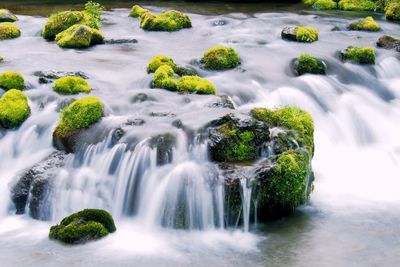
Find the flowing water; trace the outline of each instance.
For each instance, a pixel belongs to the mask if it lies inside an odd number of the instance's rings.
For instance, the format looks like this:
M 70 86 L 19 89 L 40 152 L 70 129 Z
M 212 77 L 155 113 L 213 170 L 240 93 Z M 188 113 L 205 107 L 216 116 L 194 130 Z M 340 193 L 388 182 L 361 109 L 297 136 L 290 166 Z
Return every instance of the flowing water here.
M 346 13 L 342 14 L 302 12 L 293 14 L 293 8 L 255 12 L 253 7 L 224 6 L 224 10 L 214 10 L 200 5 L 179 3 L 177 7 L 190 12 L 194 28 L 171 33 L 141 31 L 137 20 L 128 17 L 129 8 L 115 8 L 104 13 L 102 31 L 108 39 L 135 38 L 138 43 L 101 45 L 85 50 L 65 50 L 39 36 L 45 17 L 19 16 L 22 38 L 0 42 L 0 54 L 6 59 L 0 66 L 0 72 L 9 70 L 22 72 L 30 88 L 26 90 L 33 113 L 19 130 L 9 131 L 0 138 L 0 266 L 208 266 L 397 266 L 400 254 L 400 53 L 378 49 L 376 66 L 361 66 L 340 62 L 336 57 L 337 51 L 350 45 L 373 46 L 380 35 L 387 33 L 400 36 L 400 25 L 386 22 L 377 15 L 383 31 L 379 33 L 331 31 L 334 26 L 345 27 L 358 14 Z M 218 96 L 180 95 L 163 90 L 148 88 L 153 76 L 146 73 L 146 66 L 152 56 L 162 54 L 170 56 L 179 64 L 190 65 L 208 49 L 217 44 L 229 45 L 239 51 L 242 59 L 240 68 L 222 72 L 206 72 L 193 65 L 202 75 L 217 85 L 219 95 L 228 95 L 239 111 L 259 107 L 297 106 L 310 112 L 315 122 L 315 155 L 312 163 L 316 179 L 310 203 L 299 209 L 293 216 L 275 223 L 251 225 L 247 214 L 250 207 L 251 189 L 246 178 L 241 185 L 244 224 L 234 228 L 224 228 L 224 192 L 218 168 L 208 161 L 206 143 L 201 137 L 172 126 L 172 122 L 178 119 L 188 128 L 199 129 L 207 122 L 232 111 L 225 108 L 212 107 Z M 55 150 L 52 146 L 52 133 L 59 117 L 57 106 L 65 97 L 52 92 L 51 84 L 39 84 L 34 71 L 85 71 L 94 90 L 92 94 L 104 101 L 108 115 L 96 127 L 101 130 L 122 127 L 126 133 L 115 146 L 111 134 L 105 134 L 103 141 L 80 149 L 78 153 L 66 156 L 65 163 L 55 174 L 51 193 L 48 197 L 49 205 L 42 209 L 44 221 L 33 220 L 27 215 L 16 215 L 10 197 L 10 189 L 22 172 L 51 155 Z M 101 240 L 81 246 L 70 247 L 48 240 L 48 228 L 69 213 L 88 207 L 108 209 L 114 216 L 119 231 Z M 290 71 L 290 61 L 304 51 L 326 60 L 329 67 L 327 76 L 305 75 L 297 78 Z M 318 27 L 321 40 L 311 45 L 281 41 L 280 30 L 287 25 L 306 25 Z M 169 155 L 168 164 L 159 167 L 156 149 L 148 145 L 149 137 L 170 132 L 176 137 L 177 145 Z M 133 103 L 132 99 L 139 93 L 147 93 L 149 101 Z M 125 122 L 145 120 L 143 126 Z M 161 7 L 149 4 L 150 10 L 161 11 Z M 189 230 L 179 229 L 183 223 Z M 180 216 L 183 209 L 186 216 Z

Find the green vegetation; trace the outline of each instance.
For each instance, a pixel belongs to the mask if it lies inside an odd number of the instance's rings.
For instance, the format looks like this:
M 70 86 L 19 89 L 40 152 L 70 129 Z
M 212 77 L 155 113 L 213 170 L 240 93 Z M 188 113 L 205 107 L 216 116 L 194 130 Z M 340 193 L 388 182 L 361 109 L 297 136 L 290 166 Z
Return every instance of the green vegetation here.
M 10 22 L 3 22 L 5 23 L 0 23 L 0 40 L 11 39 L 13 39 L 19 37 L 21 34 L 20 30 L 18 26 Z
M 152 58 L 148 65 L 147 69 L 148 73 L 154 73 L 159 67 L 163 65 L 167 65 L 171 67 L 174 71 L 176 67 L 176 65 L 172 58 L 166 56 L 160 55 L 161 56 L 156 56 Z
M 380 27 L 378 23 L 370 16 L 351 24 L 350 24 L 349 28 L 352 30 L 363 31 L 380 31 Z
M 173 69 L 168 65 L 160 65 L 162 66 L 158 67 L 154 75 L 154 79 L 152 85 L 155 88 L 159 88 L 166 89 L 172 91 L 176 91 L 177 89 L 177 82 L 174 78 L 175 73 Z
M 0 22 L 14 22 L 18 20 L 17 17 L 8 10 L 6 9 L 0 9 Z
M 324 74 L 326 73 L 326 69 L 325 65 L 321 60 L 317 59 L 312 56 L 308 54 L 301 54 L 296 60 L 294 64 L 294 68 L 297 74 L 300 75 L 308 73 L 313 74 Z
M 1 88 L 7 91 L 7 90 L 14 89 L 23 90 L 25 87 L 24 80 L 23 76 L 20 73 L 7 71 L 1 74 L 0 75 L 0 88 Z
M 327 10 L 336 9 L 338 5 L 336 4 L 338 3 L 332 0 L 318 0 L 313 4 L 313 8 L 314 8 L 318 10 Z
M 84 48 L 88 47 L 92 45 L 99 44 L 103 43 L 104 37 L 101 32 L 88 26 L 81 24 L 77 24 L 72 26 L 66 30 L 56 35 L 55 40 L 60 47 L 69 48 Z
M 134 17 L 140 17 L 145 13 L 150 11 L 148 10 L 143 8 L 138 5 L 134 5 L 132 8 L 130 13 L 129 16 Z
M 400 2 L 398 1 L 394 1 L 390 3 L 387 6 L 385 11 L 385 15 L 388 20 L 396 21 L 400 21 Z
M 58 93 L 63 94 L 73 94 L 84 93 L 88 93 L 92 90 L 91 89 L 90 85 L 88 84 L 86 80 L 80 77 L 66 76 L 68 77 L 63 77 L 56 80 L 53 87 L 53 90 Z
M 58 240 L 65 243 L 70 244 L 77 244 L 86 242 L 92 240 L 96 240 L 116 231 L 116 229 L 113 218 L 107 211 L 96 209 L 86 209 L 79 212 L 73 214 L 65 218 L 61 221 L 59 225 L 55 225 L 50 228 L 49 237 L 51 239 Z
M 316 28 L 310 27 L 296 27 L 295 32 L 296 36 L 296 40 L 300 42 L 314 42 L 318 40 L 318 31 Z
M 0 100 L 0 126 L 7 129 L 19 127 L 30 115 L 30 108 L 28 104 L 28 99 L 26 95 L 22 92 L 15 89 L 11 89 L 2 96 Z
M 344 10 L 351 11 L 375 11 L 376 9 L 376 5 L 373 1 L 369 0 L 340 0 L 338 4 L 339 8 Z
M 0 54 L 0 63 L 4 60 L 2 56 Z
M 196 76 L 184 76 L 179 79 L 179 80 L 177 84 L 177 90 L 181 93 L 187 93 L 206 94 L 216 94 L 216 88 L 214 84 L 207 80 L 203 78 Z
M 375 52 L 373 48 L 366 47 L 362 48 L 356 47 L 350 47 L 341 52 L 341 56 L 342 60 L 347 61 L 345 60 L 350 60 L 356 63 L 361 64 L 375 64 Z
M 220 70 L 231 69 L 237 67 L 240 63 L 240 58 L 237 52 L 232 48 L 221 46 L 216 46 L 206 51 L 200 61 L 206 69 L 216 70 Z

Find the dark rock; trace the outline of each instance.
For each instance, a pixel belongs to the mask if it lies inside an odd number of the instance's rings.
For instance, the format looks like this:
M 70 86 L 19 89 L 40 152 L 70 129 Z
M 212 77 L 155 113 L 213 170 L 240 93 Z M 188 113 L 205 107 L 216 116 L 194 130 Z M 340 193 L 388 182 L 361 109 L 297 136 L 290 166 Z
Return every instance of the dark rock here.
M 380 37 L 377 42 L 377 46 L 382 48 L 389 49 L 396 49 L 396 51 L 400 51 L 400 39 L 387 35 L 384 35 Z
M 59 112 L 63 109 L 64 109 L 74 102 L 77 99 L 73 98 L 63 98 L 65 99 L 60 99 L 57 103 L 56 111 Z
M 180 76 L 197 76 L 198 74 L 196 70 L 190 67 L 188 67 L 176 66 L 174 70 L 176 74 L 178 74 Z
M 296 27 L 286 27 L 282 30 L 281 35 L 282 39 L 292 41 L 297 41 L 296 36 Z
M 144 124 L 146 122 L 142 119 L 129 119 L 125 124 L 125 125 L 130 126 L 140 126 Z
M 229 23 L 225 20 L 216 20 L 218 21 L 214 21 L 212 24 L 212 26 L 224 26 L 228 24 Z
M 132 103 L 139 103 L 144 102 L 152 99 L 146 94 L 144 93 L 140 93 L 132 97 L 131 102 Z
M 125 133 L 125 131 L 121 128 L 117 128 L 112 131 L 111 142 L 111 146 L 112 146 L 118 143 L 118 141 L 122 138 Z
M 157 165 L 161 166 L 172 162 L 173 153 L 173 149 L 176 145 L 176 137 L 171 134 L 167 133 L 166 134 L 162 134 L 152 137 L 149 141 L 149 146 L 152 148 L 156 148 L 157 150 Z
M 221 95 L 218 100 L 214 102 L 207 105 L 207 107 L 214 108 L 222 108 L 235 109 L 233 102 L 232 102 L 228 96 L 224 95 Z
M 176 117 L 176 114 L 175 114 L 171 112 L 151 112 L 149 115 L 153 117 L 169 117 L 171 118 Z
M 80 77 L 84 79 L 88 79 L 88 77 L 85 73 L 80 71 L 74 72 L 54 71 L 37 71 L 33 74 L 38 77 L 39 77 L 39 83 L 41 84 L 45 84 L 52 83 L 53 81 L 62 77 L 69 76 L 73 76 Z
M 109 39 L 104 41 L 105 44 L 115 45 L 126 44 L 133 44 L 138 43 L 137 39 L 126 38 L 124 39 Z

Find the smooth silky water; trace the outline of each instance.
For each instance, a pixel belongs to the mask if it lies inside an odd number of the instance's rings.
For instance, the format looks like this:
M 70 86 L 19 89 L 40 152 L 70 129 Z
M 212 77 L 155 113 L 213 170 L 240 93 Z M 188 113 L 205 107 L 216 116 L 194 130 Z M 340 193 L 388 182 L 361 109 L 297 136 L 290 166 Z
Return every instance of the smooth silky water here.
M 85 50 L 65 50 L 39 37 L 46 18 L 20 15 L 17 23 L 22 29 L 22 38 L 0 42 L 0 53 L 6 59 L 0 66 L 0 72 L 7 70 L 18 71 L 24 75 L 30 88 L 24 92 L 29 96 L 32 115 L 18 130 L 10 131 L 0 138 L 0 266 L 344 266 L 397 266 L 400 255 L 400 54 L 377 48 L 377 65 L 361 66 L 340 62 L 336 57 L 337 51 L 351 45 L 372 46 L 383 33 L 400 36 L 400 25 L 377 18 L 384 31 L 377 33 L 341 31 L 330 31 L 335 26 L 344 26 L 357 17 L 354 13 L 314 13 L 309 10 L 301 13 L 298 5 L 272 8 L 250 5 L 167 3 L 146 5 L 153 11 L 162 11 L 162 5 L 188 11 L 194 28 L 173 33 L 147 32 L 140 30 L 138 20 L 128 17 L 130 3 L 107 3 L 112 9 L 105 12 L 102 30 L 107 39 L 136 38 L 136 44 L 101 45 Z M 209 121 L 227 113 L 228 109 L 206 107 L 219 98 L 213 96 L 181 95 L 163 90 L 148 88 L 152 78 L 145 70 L 151 56 L 163 54 L 172 57 L 178 64 L 189 65 L 209 48 L 217 44 L 229 45 L 240 52 L 242 64 L 238 69 L 221 72 L 199 72 L 217 85 L 219 95 L 228 95 L 239 109 L 247 110 L 256 107 L 297 106 L 310 112 L 315 122 L 315 155 L 312 163 L 316 178 L 310 203 L 302 207 L 292 216 L 275 223 L 250 225 L 245 215 L 244 225 L 227 229 L 223 226 L 223 189 L 218 171 L 208 160 L 206 144 L 198 136 L 189 137 L 181 130 L 171 126 L 172 121 L 179 119 L 188 126 L 196 130 Z M 27 215 L 16 215 L 10 197 L 10 189 L 20 173 L 54 153 L 51 136 L 60 115 L 56 111 L 59 100 L 66 98 L 53 92 L 50 84 L 40 85 L 34 72 L 47 70 L 68 71 L 84 71 L 88 76 L 94 94 L 105 103 L 108 115 L 97 127 L 111 130 L 129 120 L 142 119 L 146 122 L 141 126 L 123 126 L 127 133 L 116 146 L 111 146 L 111 135 L 101 142 L 84 148 L 78 154 L 67 156 L 65 165 L 57 173 L 49 200 L 51 204 L 43 213 L 49 214 L 48 221 L 33 220 Z M 79 246 L 70 247 L 48 239 L 49 227 L 70 213 L 88 207 L 107 209 L 114 215 L 118 230 L 104 239 Z M 290 71 L 290 61 L 304 51 L 324 59 L 329 65 L 328 76 L 305 75 L 297 78 Z M 172 163 L 157 167 L 155 150 L 146 145 L 146 137 L 172 131 L 177 137 L 177 145 L 172 154 Z M 279 33 L 285 25 L 305 25 L 318 27 L 321 40 L 311 45 L 282 41 Z M 19 14 L 46 15 L 51 11 L 69 8 L 63 5 L 35 5 L 6 1 L 1 5 Z M 188 211 L 189 230 L 173 229 L 176 224 L 177 192 L 184 192 Z M 244 180 L 241 189 L 244 202 L 244 214 L 248 213 L 251 191 Z M 131 99 L 138 93 L 147 93 L 152 100 L 133 104 Z M 161 117 L 150 116 L 151 112 L 168 114 Z

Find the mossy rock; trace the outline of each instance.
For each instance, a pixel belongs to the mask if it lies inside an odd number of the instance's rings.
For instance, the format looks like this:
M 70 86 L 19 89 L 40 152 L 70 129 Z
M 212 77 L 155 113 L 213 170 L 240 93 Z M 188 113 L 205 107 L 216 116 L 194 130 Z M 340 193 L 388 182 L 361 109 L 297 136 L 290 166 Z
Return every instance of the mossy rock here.
M 69 216 L 64 218 L 59 224 L 51 227 L 49 233 L 49 238 L 54 240 L 58 240 L 64 243 L 71 244 L 79 244 L 87 242 L 87 241 L 96 240 L 116 231 L 115 223 L 111 215 L 107 211 L 98 209 L 85 209 Z
M 177 89 L 177 84 L 178 84 L 174 77 L 175 75 L 174 70 L 168 65 L 160 65 L 162 66 L 158 67 L 154 75 L 154 80 L 153 78 L 152 86 L 153 88 L 157 88 L 166 89 L 172 91 L 176 91 Z
M 318 0 L 312 5 L 314 9 L 321 10 L 329 10 L 336 9 L 338 7 L 337 2 L 336 2 L 332 0 Z
M 367 47 L 359 48 L 361 47 L 353 47 L 351 46 L 346 49 L 340 52 L 340 56 L 343 61 L 347 61 L 350 60 L 358 64 L 375 64 L 375 52 L 373 48 Z
M 26 95 L 22 92 L 15 89 L 11 89 L 4 94 L 0 99 L 0 126 L 7 129 L 16 128 L 20 126 L 30 115 L 30 108 L 28 104 L 28 99 Z
M 80 24 L 77 24 L 72 26 L 66 30 L 60 33 L 56 36 L 55 40 L 60 47 L 69 48 L 86 48 L 92 45 L 104 43 L 104 37 L 101 32 L 88 26 Z
M 162 55 L 158 55 L 160 56 L 154 56 L 150 61 L 147 68 L 147 72 L 150 73 L 154 73 L 159 67 L 163 65 L 167 65 L 171 67 L 174 71 L 176 67 L 176 65 L 172 58 Z
M 375 11 L 377 7 L 375 3 L 376 2 L 374 2 L 370 0 L 340 0 L 338 4 L 338 7 L 343 10 L 352 11 Z
M 205 94 L 216 94 L 216 89 L 215 85 L 211 82 L 205 79 L 198 76 L 182 76 L 179 80 L 177 84 L 177 89 L 179 93 L 186 93 Z
M 312 6 L 317 0 L 302 0 L 302 2 L 306 5 Z
M 145 13 L 149 12 L 149 10 L 141 7 L 138 5 L 134 5 L 131 10 L 129 16 L 132 17 L 140 17 Z
M 400 2 L 392 2 L 388 4 L 385 11 L 385 15 L 388 20 L 395 21 L 400 21 Z
M 387 35 L 384 35 L 380 37 L 377 42 L 377 46 L 382 48 L 389 49 L 395 49 L 398 51 L 400 51 L 400 38 L 395 37 Z
M 350 31 L 351 30 L 362 31 L 380 31 L 380 25 L 370 16 L 353 23 L 352 22 L 349 26 Z
M 0 9 L 0 22 L 14 22 L 18 20 L 18 18 L 8 10 L 6 9 Z
M 0 40 L 12 39 L 17 38 L 21 35 L 21 32 L 18 26 L 17 25 L 10 22 L 3 22 L 5 23 L 0 23 Z
M 295 73 L 298 75 L 309 74 L 326 74 L 326 65 L 323 61 L 312 56 L 308 54 L 302 54 L 295 60 L 293 65 Z
M 206 69 L 215 70 L 220 70 L 231 69 L 237 67 L 240 63 L 240 58 L 238 53 L 232 48 L 221 46 L 216 46 L 206 51 L 200 61 Z
M 23 76 L 19 73 L 15 72 L 7 71 L 1 74 L 0 75 L 0 88 L 1 88 L 7 91 L 7 90 L 14 89 L 22 90 L 25 88 L 25 84 Z
M 298 26 L 296 27 L 286 27 L 282 30 L 281 35 L 282 39 L 291 41 L 304 42 L 310 43 L 313 42 L 317 41 L 319 37 L 318 31 L 316 28 L 310 27 L 302 27 Z
M 0 55 L 0 63 L 4 61 L 3 57 Z
M 57 79 L 55 82 L 53 88 L 54 91 L 61 94 L 71 94 L 86 93 L 90 93 L 91 89 L 90 85 L 88 84 L 86 80 L 80 77 L 68 76 Z
M 56 148 L 60 150 L 64 150 L 67 152 L 74 152 L 75 140 L 77 134 L 82 130 L 88 128 L 93 124 L 99 121 L 103 115 L 103 103 L 96 97 L 86 97 L 75 101 L 66 108 L 61 111 L 61 118 L 53 134 L 53 142 Z
M 141 17 L 140 27 L 145 30 L 152 31 L 177 31 L 186 28 L 191 28 L 192 26 L 190 18 L 186 15 L 178 11 L 174 10 L 168 10 L 170 11 L 165 11 L 157 15 L 147 12 L 142 13 Z

